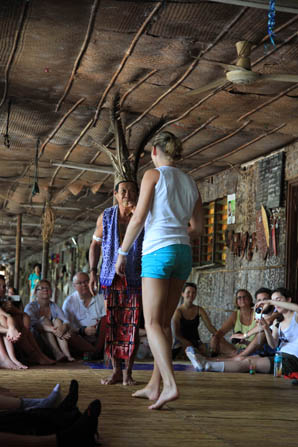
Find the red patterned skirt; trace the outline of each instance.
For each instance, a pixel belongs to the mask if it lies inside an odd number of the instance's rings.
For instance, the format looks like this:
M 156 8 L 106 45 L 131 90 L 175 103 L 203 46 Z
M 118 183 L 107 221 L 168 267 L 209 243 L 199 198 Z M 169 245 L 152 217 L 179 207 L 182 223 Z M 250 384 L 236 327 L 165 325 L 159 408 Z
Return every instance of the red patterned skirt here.
M 135 289 L 127 289 L 126 279 L 116 275 L 111 286 L 103 287 L 104 296 L 107 301 L 107 317 L 106 340 L 106 352 L 108 356 L 117 359 L 129 359 L 135 351 L 138 334 L 138 329 L 140 313 L 141 295 L 141 288 Z

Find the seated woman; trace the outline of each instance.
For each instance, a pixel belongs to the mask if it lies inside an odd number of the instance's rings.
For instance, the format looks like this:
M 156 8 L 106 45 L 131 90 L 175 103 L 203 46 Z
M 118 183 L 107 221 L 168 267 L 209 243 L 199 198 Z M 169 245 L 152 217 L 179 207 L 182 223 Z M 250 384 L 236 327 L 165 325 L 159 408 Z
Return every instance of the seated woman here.
M 280 314 L 276 312 L 275 307 L 269 304 L 268 303 L 271 297 L 271 290 L 264 287 L 260 287 L 255 293 L 255 314 L 256 326 L 244 334 L 239 334 L 239 333 L 231 335 L 231 339 L 236 340 L 244 340 L 248 338 L 253 335 L 255 336 L 248 346 L 236 356 L 232 358 L 241 360 L 245 357 L 250 355 L 255 354 L 263 356 L 270 355 L 275 352 L 270 347 L 266 341 L 266 339 L 260 320 L 262 316 L 267 322 L 270 327 L 274 320 L 280 317 Z M 262 302 L 266 302 L 268 304 L 259 304 Z
M 291 293 L 286 289 L 281 287 L 276 289 L 272 292 L 271 299 L 259 302 L 259 306 L 267 304 L 275 306 L 278 313 L 282 315 L 283 319 L 280 323 L 276 318 L 272 326 L 272 332 L 264 317 L 260 320 L 267 342 L 272 349 L 279 347 L 282 358 L 282 374 L 288 375 L 292 372 L 298 371 L 298 305 L 292 302 Z M 211 359 L 206 360 L 198 353 L 194 352 L 193 348 L 187 348 L 187 355 L 198 372 L 199 371 L 228 372 L 249 372 L 253 368 L 256 372 L 265 373 L 273 373 L 274 369 L 274 354 L 265 357 L 255 356 L 247 357 L 240 361 L 235 360 L 215 361 Z
M 47 280 L 41 280 L 36 286 L 34 292 L 34 300 L 26 305 L 25 312 L 30 316 L 32 329 L 34 334 L 41 343 L 44 343 L 53 355 L 56 361 L 61 361 L 66 359 L 69 361 L 74 361 L 74 360 L 69 351 L 68 340 L 71 336 L 69 329 L 69 323 L 66 319 L 62 310 L 55 303 L 50 300 L 52 294 L 51 283 Z
M 199 335 L 198 328 L 200 321 L 200 316 L 209 332 L 214 335 L 217 332 L 210 320 L 205 310 L 201 307 L 193 304 L 197 293 L 197 288 L 196 283 L 186 282 L 182 290 L 183 304 L 176 309 L 173 318 L 173 322 L 175 337 L 174 349 L 172 350 L 173 360 L 181 350 L 185 351 L 188 346 L 195 346 L 202 355 L 207 355 L 207 349 L 206 344 L 202 343 Z
M 0 367 L 11 369 L 21 369 L 28 368 L 23 363 L 33 364 L 48 365 L 55 363 L 55 362 L 42 353 L 33 336 L 30 330 L 30 317 L 24 313 L 22 301 L 16 301 L 9 299 L 9 295 L 6 296 L 6 285 L 4 276 L 0 274 L 0 298 L 2 313 L 2 317 L 0 323 L 0 333 L 8 335 L 0 340 Z M 12 294 L 16 295 L 16 290 L 12 288 Z M 17 355 L 15 353 L 14 347 L 18 350 Z M 19 355 L 22 359 L 22 363 L 18 359 Z
M 255 336 L 254 334 L 246 338 L 246 333 L 256 326 L 256 322 L 254 316 L 253 300 L 251 295 L 246 289 L 240 289 L 236 292 L 235 305 L 237 308 L 223 324 L 219 331 L 211 338 L 211 351 L 216 355 L 227 357 L 231 357 L 235 356 L 245 349 Z M 245 340 L 236 341 L 234 345 L 225 340 L 224 335 L 233 329 L 234 334 L 235 333 L 245 334 Z

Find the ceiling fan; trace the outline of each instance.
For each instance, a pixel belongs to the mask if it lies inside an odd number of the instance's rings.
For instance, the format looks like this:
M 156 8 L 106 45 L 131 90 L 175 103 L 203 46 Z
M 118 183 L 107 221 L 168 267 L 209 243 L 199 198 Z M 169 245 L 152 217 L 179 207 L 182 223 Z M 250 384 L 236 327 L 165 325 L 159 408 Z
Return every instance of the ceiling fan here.
M 223 66 L 226 70 L 225 77 L 221 78 L 202 87 L 187 93 L 189 95 L 195 95 L 206 91 L 224 86 L 227 81 L 237 85 L 246 85 L 253 84 L 256 80 L 270 81 L 291 82 L 298 83 L 298 75 L 284 74 L 264 74 L 255 72 L 251 70 L 251 64 L 250 57 L 252 44 L 247 41 L 240 41 L 236 43 L 237 56 L 238 54 L 236 65 L 232 65 L 208 60 L 208 62 Z

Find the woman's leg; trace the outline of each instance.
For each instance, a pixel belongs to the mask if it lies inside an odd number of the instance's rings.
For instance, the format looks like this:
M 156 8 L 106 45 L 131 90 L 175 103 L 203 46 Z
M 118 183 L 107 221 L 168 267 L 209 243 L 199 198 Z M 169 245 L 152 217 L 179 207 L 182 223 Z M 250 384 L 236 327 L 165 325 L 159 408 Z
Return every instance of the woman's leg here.
M 57 343 L 57 338 L 52 332 L 48 332 L 44 330 L 40 332 L 40 335 L 44 341 L 50 349 L 53 354 L 56 361 L 60 361 L 64 359 L 65 361 L 65 355 L 60 349 L 60 348 Z M 45 326 L 46 325 L 52 325 L 51 321 L 48 319 L 44 319 Z
M 4 343 L 4 336 L 2 335 L 0 335 L 0 368 L 8 369 L 17 370 L 18 368 L 15 363 L 12 362 L 7 353 Z
M 20 408 L 21 406 L 21 400 L 20 398 L 7 395 L 2 395 L 1 393 L 0 398 L 0 410 L 15 410 Z
M 56 447 L 56 435 L 44 436 L 34 436 L 20 435 L 9 433 L 0 433 L 0 444 L 7 447 L 21 447 L 19 446 L 28 447 Z
M 67 340 L 56 337 L 57 342 L 59 347 L 65 356 L 66 356 L 67 360 L 71 362 L 75 360 L 71 355 L 69 349 L 68 342 Z M 56 318 L 53 322 L 53 326 L 57 328 L 61 327 L 62 326 L 62 322 L 60 319 Z
M 167 402 L 174 400 L 178 398 L 178 392 L 172 369 L 171 346 L 171 342 L 172 338 L 170 322 L 179 300 L 185 280 L 173 279 L 142 278 L 143 304 L 145 323 L 149 344 L 155 360 L 155 368 L 148 386 L 155 387 L 155 392 L 159 386 L 161 374 L 163 381 L 163 389 L 156 403 L 149 407 L 151 409 L 159 409 Z
M 15 355 L 14 347 L 12 342 L 7 339 L 7 337 L 4 337 L 3 339 L 6 350 L 10 359 L 17 367 L 17 369 L 26 369 L 29 367 L 19 362 L 21 361 L 18 361 Z
M 49 365 L 55 364 L 55 360 L 53 360 L 48 357 L 42 352 L 31 331 L 24 326 L 22 332 L 20 339 L 16 342 L 18 347 L 25 353 L 28 358 L 29 364 L 34 363 L 32 364 Z

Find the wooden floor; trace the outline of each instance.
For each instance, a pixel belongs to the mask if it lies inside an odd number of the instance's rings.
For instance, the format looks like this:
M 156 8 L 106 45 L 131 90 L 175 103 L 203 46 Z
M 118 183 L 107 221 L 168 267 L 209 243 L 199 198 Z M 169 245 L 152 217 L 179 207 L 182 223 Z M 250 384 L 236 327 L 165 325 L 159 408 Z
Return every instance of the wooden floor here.
M 213 447 L 298 447 L 298 387 L 293 386 L 290 380 L 275 378 L 269 375 L 260 375 L 213 373 L 198 373 L 190 371 L 177 372 L 176 376 L 181 394 L 180 399 L 168 405 L 167 410 L 157 411 L 148 411 L 148 401 L 132 398 L 131 394 L 137 387 L 126 388 L 120 385 L 108 386 L 100 385 L 100 378 L 107 376 L 107 371 L 90 369 L 82 364 L 56 366 L 49 368 L 36 367 L 26 371 L 10 371 L 0 370 L 0 385 L 13 388 L 21 396 L 35 397 L 46 395 L 57 382 L 61 383 L 63 394 L 67 392 L 69 383 L 72 378 L 78 379 L 80 386 L 79 406 L 82 411 L 92 399 L 100 398 L 102 403 L 102 413 L 99 426 L 104 446 L 117 447 L 159 447 L 163 446 L 180 447 L 188 446 Z M 135 371 L 134 375 L 141 387 L 150 377 L 150 371 Z

